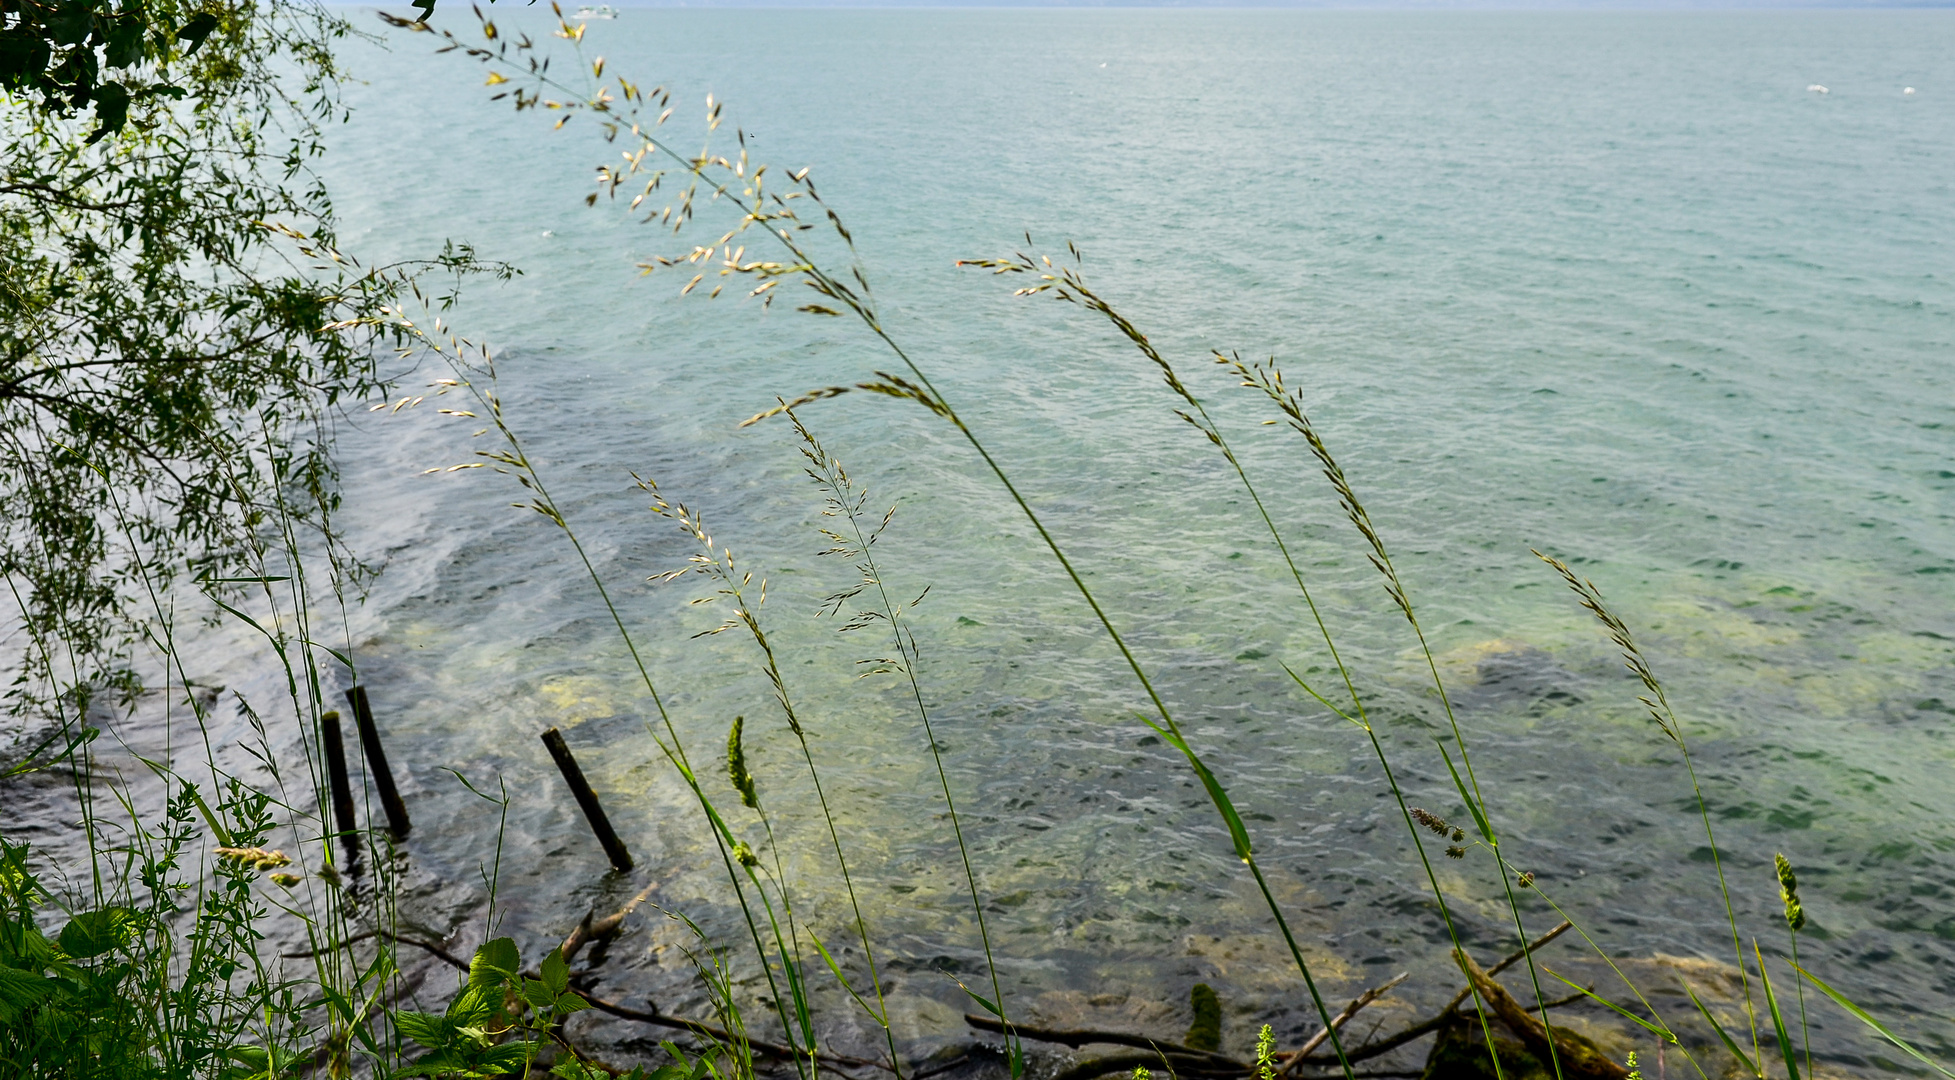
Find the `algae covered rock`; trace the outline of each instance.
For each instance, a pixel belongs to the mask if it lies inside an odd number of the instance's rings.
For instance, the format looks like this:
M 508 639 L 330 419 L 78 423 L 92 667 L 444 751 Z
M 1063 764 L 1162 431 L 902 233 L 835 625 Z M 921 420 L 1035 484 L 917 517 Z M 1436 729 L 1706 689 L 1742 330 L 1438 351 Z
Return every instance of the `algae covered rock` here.
M 1184 1045 L 1196 1050 L 1217 1051 L 1220 1047 L 1220 1032 L 1221 1014 L 1219 998 L 1215 991 L 1206 983 L 1197 983 L 1191 989 L 1190 998 L 1192 1021 L 1184 1040 Z

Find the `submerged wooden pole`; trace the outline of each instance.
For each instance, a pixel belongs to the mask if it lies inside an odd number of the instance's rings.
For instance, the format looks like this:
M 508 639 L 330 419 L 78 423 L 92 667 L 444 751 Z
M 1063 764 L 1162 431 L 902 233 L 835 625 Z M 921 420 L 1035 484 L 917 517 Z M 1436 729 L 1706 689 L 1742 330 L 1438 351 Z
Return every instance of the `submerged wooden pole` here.
M 334 824 L 351 857 L 357 858 L 360 848 L 352 796 L 340 726 L 340 713 L 330 709 L 321 715 L 321 739 L 327 767 Z
M 612 828 L 599 802 L 558 729 L 552 726 L 541 734 L 541 738 L 551 754 L 613 866 L 619 873 L 631 870 L 634 864 L 625 846 Z
M 375 783 L 388 823 L 389 830 L 397 840 L 406 837 L 411 827 L 410 820 L 393 778 L 379 738 L 365 687 L 356 685 L 344 693 L 354 711 L 356 723 L 370 774 Z

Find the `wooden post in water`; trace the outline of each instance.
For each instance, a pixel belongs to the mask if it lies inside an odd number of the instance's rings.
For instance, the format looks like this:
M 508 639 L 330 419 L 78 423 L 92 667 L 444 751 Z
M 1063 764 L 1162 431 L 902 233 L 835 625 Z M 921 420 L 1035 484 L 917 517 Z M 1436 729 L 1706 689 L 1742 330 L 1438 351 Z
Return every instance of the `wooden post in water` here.
M 594 792 L 591 788 L 558 729 L 552 726 L 540 735 L 550 752 L 615 870 L 625 872 L 631 870 L 634 864 L 625 846 L 614 831 Z
M 357 858 L 361 847 L 356 824 L 355 813 L 340 726 L 340 713 L 330 710 L 321 715 L 321 737 L 328 774 L 334 824 L 351 858 Z
M 367 694 L 363 686 L 357 685 L 344 692 L 353 710 L 369 772 L 375 783 L 388 823 L 389 830 L 396 840 L 405 838 L 411 827 L 411 822 L 393 779 L 376 727 Z

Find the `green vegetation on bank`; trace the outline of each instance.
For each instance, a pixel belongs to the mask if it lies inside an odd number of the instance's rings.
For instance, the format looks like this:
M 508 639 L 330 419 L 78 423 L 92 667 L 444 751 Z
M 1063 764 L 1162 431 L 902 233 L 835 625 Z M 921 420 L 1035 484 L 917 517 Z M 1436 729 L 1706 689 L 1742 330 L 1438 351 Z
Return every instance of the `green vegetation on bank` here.
M 453 247 L 420 263 L 370 268 L 337 247 L 328 197 L 308 168 L 337 104 L 332 47 L 351 27 L 316 7 L 245 5 L 62 14 L 60 48 L 10 76 L 0 209 L 0 440 L 5 440 L 5 567 L 21 634 L 9 706 L 24 735 L 1 784 L 41 771 L 68 777 L 89 865 L 57 867 L 11 836 L 0 850 L 0 1069 L 46 1077 L 533 1076 L 743 1080 L 758 1074 L 919 1080 L 954 1067 L 1026 1075 L 1029 1044 L 1128 1047 L 1071 1063 L 1067 1080 L 1122 1073 L 1242 1080 L 1356 1078 L 1428 1045 L 1426 1076 L 1641 1077 L 1562 1019 L 1575 1007 L 1674 1049 L 1695 1075 L 1813 1076 L 1805 985 L 1928 1068 L 1955 1076 L 1798 963 L 1804 913 L 1795 867 L 1779 856 L 1773 883 L 1729 880 L 1688 737 L 1651 659 L 1594 582 L 1538 552 L 1619 650 L 1702 825 L 1729 932 L 1738 1014 L 1712 1007 L 1684 982 L 1692 1013 L 1668 1016 L 1515 851 L 1425 632 L 1415 584 L 1401 575 L 1387 537 L 1279 365 L 1218 351 L 1199 360 L 1257 401 L 1323 486 L 1344 538 L 1372 567 L 1448 721 L 1419 765 L 1451 779 L 1459 811 L 1411 806 L 1367 708 L 1366 675 L 1345 659 L 1334 613 L 1318 605 L 1295 524 L 1278 520 L 1196 385 L 1088 280 L 1078 250 L 966 261 L 1033 296 L 1089 310 L 1164 381 L 1163 400 L 1250 499 L 1243 534 L 1280 552 L 1297 622 L 1320 640 L 1330 684 L 1283 671 L 1373 754 L 1444 926 L 1461 989 L 1435 1016 L 1354 1040 L 1345 1025 L 1400 979 L 1344 1003 L 1328 996 L 1263 870 L 1258 836 L 1197 734 L 1184 727 L 1125 631 L 1149 615 L 1106 607 L 1052 522 L 884 321 L 848 229 L 808 177 L 754 161 L 740 135 L 726 151 L 678 148 L 719 138 L 724 105 L 708 100 L 703 132 L 674 124 L 672 96 L 584 57 L 584 24 L 558 16 L 562 54 L 483 19 L 479 39 L 392 19 L 483 65 L 496 98 L 528 112 L 597 124 L 625 153 L 600 169 L 600 191 L 683 245 L 645 268 L 709 299 L 727 290 L 851 325 L 888 355 L 885 369 L 779 401 L 747 422 L 791 425 L 824 516 L 823 541 L 851 573 L 822 608 L 840 631 L 877 642 L 863 672 L 908 688 L 946 809 L 940 824 L 955 840 L 987 972 L 962 989 L 975 1028 L 1001 1037 L 997 1056 L 908 1061 L 855 882 L 876 870 L 830 806 L 810 719 L 769 630 L 764 585 L 687 503 L 642 476 L 637 489 L 696 552 L 667 582 L 696 582 L 771 693 L 814 797 L 804 806 L 763 790 L 748 765 L 746 720 L 735 718 L 722 748 L 688 745 L 655 673 L 499 391 L 490 350 L 447 327 L 425 279 L 511 272 Z M 746 937 L 715 941 L 677 911 L 709 1009 L 696 1017 L 637 1007 L 593 982 L 602 948 L 643 898 L 530 957 L 498 929 L 496 848 L 480 947 L 466 958 L 418 935 L 400 908 L 405 852 L 382 818 L 345 823 L 330 805 L 337 724 L 326 699 L 355 669 L 323 620 L 368 578 L 337 532 L 331 433 L 341 409 L 394 392 L 382 365 L 391 358 L 446 366 L 432 394 L 399 396 L 395 409 L 439 402 L 489 446 L 464 463 L 514 480 L 528 509 L 578 555 L 654 710 L 649 733 L 714 843 Z M 874 545 L 890 521 L 816 433 L 822 403 L 850 393 L 923 409 L 962 439 L 1062 571 L 1132 677 L 1132 702 L 1206 795 L 1282 943 L 1317 1031 L 1288 1048 L 1265 1026 L 1251 1061 L 1226 1054 L 1216 991 L 1196 985 L 1185 1033 L 1048 1031 L 1005 995 L 985 915 L 984 869 L 964 840 L 959 793 L 943 763 L 909 599 L 889 585 Z M 224 771 L 184 658 L 178 612 L 196 609 L 250 631 L 284 679 L 284 701 L 248 703 L 257 780 Z M 99 768 L 100 715 L 132 704 L 160 691 L 179 751 L 160 760 L 127 751 L 149 773 L 138 783 Z M 1469 950 L 1430 846 L 1498 889 L 1518 950 L 1493 965 Z M 848 893 L 849 919 L 817 926 L 774 833 L 785 818 L 822 822 L 822 847 Z M 615 1062 L 585 1046 L 577 1018 L 595 1013 L 659 1029 L 658 1051 Z M 1568 933 L 1619 978 L 1605 987 L 1570 981 L 1537 953 Z M 1784 924 L 1743 926 L 1731 893 L 1777 887 Z M 90 62 L 131 71 L 124 81 L 63 89 Z M 856 1058 L 839 1042 L 866 1018 L 882 1046 Z M 506 821 L 510 792 L 454 775 Z M 119 121 L 110 85 L 172 87 L 129 97 Z M 851 1016 L 819 1006 L 832 979 Z M 1563 921 L 1552 929 L 1529 923 L 1536 902 Z M 1526 973 L 1522 993 L 1496 979 L 1510 966 Z M 93 118 L 49 106 L 63 92 Z

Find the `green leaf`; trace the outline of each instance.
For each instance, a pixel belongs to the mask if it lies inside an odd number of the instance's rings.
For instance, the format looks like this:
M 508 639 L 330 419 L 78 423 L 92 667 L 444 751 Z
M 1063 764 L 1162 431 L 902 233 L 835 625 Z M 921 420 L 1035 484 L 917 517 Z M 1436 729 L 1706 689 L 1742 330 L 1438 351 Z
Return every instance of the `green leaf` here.
M 561 1017 L 592 1007 L 581 996 L 574 992 L 565 992 L 558 997 L 552 1007 L 552 1011 Z
M 1693 990 L 1685 982 L 1684 989 L 1705 1019 L 1713 1028 L 1729 1050 L 1737 1057 L 1754 1076 L 1763 1077 L 1763 1071 L 1741 1050 L 1737 1044 L 1727 1033 L 1724 1028 L 1696 996 Z
M 429 1049 L 440 1049 L 450 1044 L 454 1037 L 454 1025 L 448 1017 L 413 1011 L 400 1011 L 392 1015 L 394 1026 L 399 1033 Z
M 551 950 L 541 964 L 540 973 L 544 984 L 555 994 L 562 994 L 568 987 L 569 967 L 562 954 L 561 948 Z
M 106 35 L 105 65 L 111 67 L 127 67 L 140 63 L 144 57 L 145 26 L 140 19 L 122 18 L 112 24 Z
M 971 989 L 965 984 L 948 973 L 943 973 L 954 982 L 973 1000 L 981 1007 L 1002 1021 L 1006 1019 L 1005 1014 L 998 1006 Z
M 231 847 L 240 846 L 235 843 L 233 836 L 210 809 L 195 785 L 185 782 L 182 786 L 182 792 L 190 798 L 218 841 L 221 846 Z M 142 759 L 147 766 L 161 778 L 167 779 L 167 768 L 158 763 Z
M 70 958 L 83 959 L 101 955 L 127 942 L 130 938 L 133 913 L 123 908 L 106 908 L 75 915 L 59 934 L 58 941 L 62 949 Z
M 817 950 L 831 971 L 844 988 L 864 1010 L 886 1026 L 887 1020 L 856 992 L 832 956 L 810 926 L 808 933 Z
M 1368 728 L 1365 723 L 1352 717 L 1322 696 L 1286 664 L 1278 663 L 1288 675 L 1302 688 L 1321 704 L 1335 714 L 1361 728 Z
M 350 1001 L 342 994 L 331 987 L 321 985 L 320 990 L 323 999 L 340 1018 L 344 1022 L 351 1024 L 357 1012 Z M 357 1026 L 354 1030 L 360 1030 Z
M 1230 832 L 1236 855 L 1246 863 L 1252 860 L 1252 849 L 1247 829 L 1221 784 L 1181 737 L 1171 729 L 1157 724 L 1142 714 L 1141 719 L 1172 746 L 1181 751 L 1200 779 L 1214 804 L 1223 817 Z
M 469 970 L 469 986 L 492 990 L 514 979 L 520 967 L 520 955 L 512 938 L 504 937 L 491 940 L 479 948 L 471 959 Z
M 96 117 L 99 126 L 85 141 L 92 144 L 113 133 L 119 131 L 126 125 L 131 99 L 128 89 L 118 82 L 111 81 L 100 84 L 94 93 Z
M 0 964 L 0 1013 L 18 1012 L 32 1007 L 52 994 L 57 985 L 55 980 Z
M 1899 1048 L 1943 1075 L 1955 1080 L 1955 1072 L 1951 1072 L 1926 1056 L 1827 984 L 1796 964 L 1791 964 L 1796 971 L 1844 1009 Z
M 482 1052 L 478 1057 L 478 1064 L 483 1072 L 505 1071 L 519 1069 L 535 1056 L 538 1049 L 537 1044 L 525 1041 L 518 1041 L 494 1046 Z
M 247 1045 L 229 1047 L 224 1053 L 227 1057 L 259 1073 L 267 1071 L 271 1064 L 271 1055 L 262 1047 Z
M 79 45 L 87 39 L 93 24 L 93 5 L 83 0 L 70 0 L 54 10 L 45 20 L 48 35 L 56 45 L 63 46 Z
M 1577 991 L 1617 1012 L 1674 1045 L 1678 1043 L 1678 1037 L 1667 1029 L 1654 1025 L 1622 1007 L 1569 980 L 1543 965 L 1540 970 L 1563 982 Z
M 458 1027 L 483 1024 L 495 1015 L 497 1002 L 500 996 L 498 987 L 494 989 L 470 984 L 450 1004 L 446 1012 L 446 1018 Z
M 532 1007 L 539 1010 L 548 1010 L 553 1006 L 557 995 L 544 983 L 538 980 L 524 979 L 521 984 L 520 993 L 522 998 Z
M 217 28 L 218 22 L 216 16 L 208 12 L 201 12 L 189 19 L 177 32 L 176 37 L 188 43 L 186 55 L 194 54 L 210 34 Z
M 1785 1026 L 1776 997 L 1772 989 L 1762 954 L 1754 941 L 1754 952 L 1758 963 L 1762 987 L 1787 1071 L 1788 1080 L 1799 1080 L 1800 1076 L 1791 1040 Z

